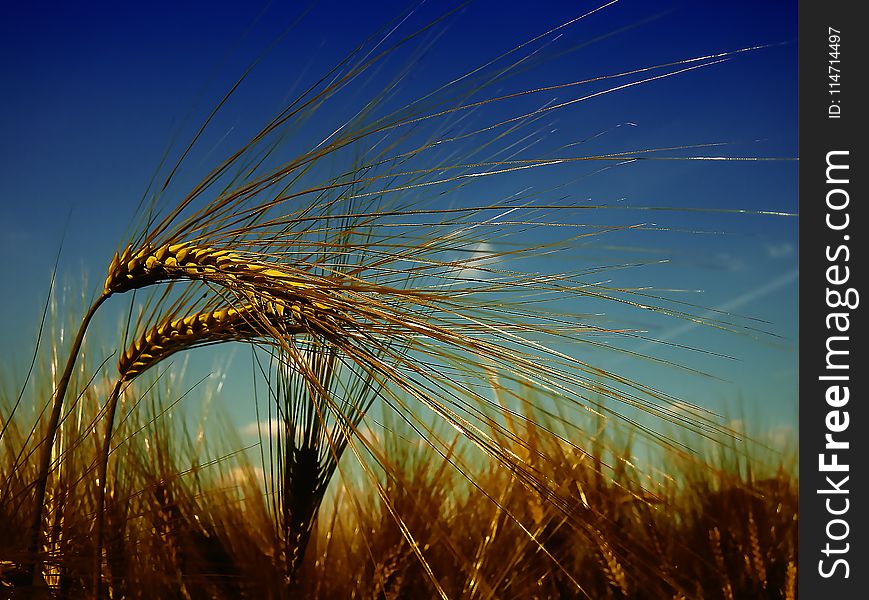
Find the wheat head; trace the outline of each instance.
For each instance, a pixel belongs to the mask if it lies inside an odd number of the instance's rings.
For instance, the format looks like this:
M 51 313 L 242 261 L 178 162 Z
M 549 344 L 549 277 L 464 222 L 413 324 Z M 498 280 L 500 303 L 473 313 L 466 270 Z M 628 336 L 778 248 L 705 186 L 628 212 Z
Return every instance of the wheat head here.
M 237 308 L 225 307 L 173 319 L 167 319 L 149 329 L 129 345 L 119 358 L 118 369 L 122 381 L 130 381 L 161 361 L 178 352 L 200 345 L 228 341 L 246 341 L 267 336 L 269 329 L 288 336 L 304 333 L 305 328 L 295 322 L 292 315 L 302 313 L 303 309 L 297 307 L 295 311 L 285 309 L 283 304 L 265 303 L 259 307 L 249 304 Z

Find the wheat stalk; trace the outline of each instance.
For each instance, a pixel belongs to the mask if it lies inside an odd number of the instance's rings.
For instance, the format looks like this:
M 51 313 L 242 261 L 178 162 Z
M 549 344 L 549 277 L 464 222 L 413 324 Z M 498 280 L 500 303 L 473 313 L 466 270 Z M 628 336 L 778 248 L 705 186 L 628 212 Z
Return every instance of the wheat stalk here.
M 200 249 L 186 244 L 160 246 L 153 251 L 133 253 L 129 246 L 123 254 L 116 254 L 110 265 L 103 292 L 94 302 L 85 315 L 71 347 L 67 362 L 56 388 L 40 459 L 40 466 L 35 491 L 35 510 L 30 532 L 33 579 L 38 577 L 38 551 L 42 527 L 42 507 L 44 503 L 52 450 L 64 400 L 76 359 L 83 343 L 87 328 L 99 307 L 112 295 L 151 285 L 165 279 L 185 278 L 211 281 L 232 288 L 234 276 L 254 287 L 247 293 L 253 297 L 256 284 L 264 280 L 270 280 L 284 290 L 304 286 L 296 281 L 283 278 L 284 273 L 271 269 L 265 265 L 242 261 L 230 253 L 209 248 Z M 244 316 L 226 309 L 206 315 L 197 315 L 196 320 L 163 324 L 163 329 L 195 344 L 199 335 L 207 337 L 209 328 L 231 340 L 233 335 L 232 326 L 243 327 Z M 129 369 L 132 376 L 143 369 L 139 362 L 147 355 L 153 363 L 175 352 L 171 343 L 162 346 L 156 357 L 147 353 L 155 351 L 156 341 L 162 341 L 160 332 L 149 332 L 154 343 L 146 340 L 137 348 L 132 348 L 121 357 L 130 363 L 119 363 L 119 367 Z M 283 314 L 283 304 L 277 304 L 274 309 L 278 315 Z M 299 298 L 293 294 L 281 294 L 292 299 Z M 301 316 L 301 309 L 296 305 L 295 312 Z M 104 485 L 104 478 L 100 478 L 100 486 Z

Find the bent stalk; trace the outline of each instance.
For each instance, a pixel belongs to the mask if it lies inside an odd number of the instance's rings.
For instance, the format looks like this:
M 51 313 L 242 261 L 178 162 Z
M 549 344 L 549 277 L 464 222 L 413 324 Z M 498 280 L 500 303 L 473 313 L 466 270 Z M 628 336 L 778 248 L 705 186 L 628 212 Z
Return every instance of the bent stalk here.
M 92 305 L 84 316 L 76 336 L 72 344 L 65 368 L 55 391 L 45 439 L 41 442 L 42 446 L 34 499 L 34 514 L 30 529 L 29 536 L 30 543 L 29 554 L 32 558 L 28 567 L 33 585 L 37 584 L 40 574 L 42 563 L 39 550 L 41 542 L 43 505 L 44 507 L 47 484 L 51 463 L 52 450 L 62 411 L 63 403 L 70 379 L 88 327 L 95 313 L 102 304 L 112 294 L 104 292 Z

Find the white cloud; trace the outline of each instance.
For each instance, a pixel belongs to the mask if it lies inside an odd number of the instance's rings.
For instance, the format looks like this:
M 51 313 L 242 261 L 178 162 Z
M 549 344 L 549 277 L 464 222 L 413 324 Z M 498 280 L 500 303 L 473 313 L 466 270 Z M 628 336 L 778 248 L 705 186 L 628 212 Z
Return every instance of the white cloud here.
M 780 259 L 789 257 L 794 254 L 795 248 L 793 244 L 786 242 L 781 243 L 769 244 L 766 247 L 768 256 L 773 259 Z
M 242 484 L 247 483 L 253 478 L 258 484 L 262 484 L 265 480 L 265 476 L 263 468 L 258 466 L 249 466 L 237 466 L 232 468 L 227 474 L 227 478 L 231 481 L 237 484 Z
M 749 266 L 743 258 L 730 253 L 723 252 L 715 254 L 715 266 L 728 272 L 735 273 L 745 271 Z
M 779 425 L 769 430 L 767 436 L 769 445 L 777 449 L 782 450 L 787 448 L 794 447 L 797 441 L 797 433 L 794 427 L 790 425 Z
M 277 418 L 274 418 L 269 421 L 264 420 L 251 422 L 241 427 L 239 432 L 243 435 L 255 437 L 261 435 L 273 437 L 277 435 L 281 424 Z
M 737 432 L 741 434 L 745 434 L 745 422 L 741 419 L 731 419 L 727 424 L 728 427 Z
M 495 249 L 490 243 L 483 242 L 476 245 L 472 250 L 468 251 L 467 255 L 458 262 L 453 276 L 458 279 L 481 279 L 489 277 L 493 275 L 489 270 L 502 261 Z

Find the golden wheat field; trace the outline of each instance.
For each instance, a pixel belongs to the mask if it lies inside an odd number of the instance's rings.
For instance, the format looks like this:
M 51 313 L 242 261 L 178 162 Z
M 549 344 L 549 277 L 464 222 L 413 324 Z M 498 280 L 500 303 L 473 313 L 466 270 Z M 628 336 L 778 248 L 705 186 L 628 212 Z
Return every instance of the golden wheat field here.
M 14 63 L 4 114 L 17 114 L 4 149 L 4 254 L 4 357 L 0 383 L 0 598 L 726 599 L 797 598 L 796 330 L 795 4 L 738 2 L 726 8 L 624 1 L 595 3 L 417 3 L 363 7 L 340 3 L 192 6 L 59 7 L 50 16 L 22 6 L 3 25 L 4 48 Z

